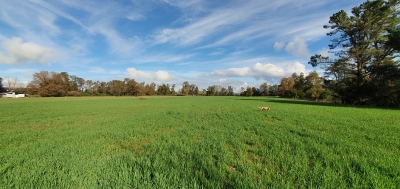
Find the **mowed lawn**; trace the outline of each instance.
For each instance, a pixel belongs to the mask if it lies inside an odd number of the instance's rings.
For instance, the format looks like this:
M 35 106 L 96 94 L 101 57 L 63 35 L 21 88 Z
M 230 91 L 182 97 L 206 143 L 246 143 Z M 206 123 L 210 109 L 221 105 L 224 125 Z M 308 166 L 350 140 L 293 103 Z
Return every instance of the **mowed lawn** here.
M 398 188 L 400 184 L 400 110 L 379 108 L 343 106 L 269 97 L 145 97 L 146 101 L 132 97 L 88 97 L 0 99 L 0 188 Z M 271 112 L 259 111 L 258 106 L 271 106 Z

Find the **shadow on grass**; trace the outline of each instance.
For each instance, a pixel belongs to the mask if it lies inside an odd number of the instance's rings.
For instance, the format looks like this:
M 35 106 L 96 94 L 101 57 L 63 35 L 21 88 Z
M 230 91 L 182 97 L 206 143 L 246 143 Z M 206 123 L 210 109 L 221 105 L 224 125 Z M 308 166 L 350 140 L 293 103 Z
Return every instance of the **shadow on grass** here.
M 399 108 L 387 107 L 365 106 L 363 105 L 358 106 L 356 105 L 344 104 L 330 103 L 313 101 L 305 100 L 290 99 L 277 97 L 269 97 L 265 98 L 255 97 L 250 97 L 246 98 L 241 98 L 236 100 L 245 100 L 254 101 L 269 102 L 274 103 L 291 104 L 306 105 L 319 106 L 338 107 L 350 107 L 354 108 L 371 109 L 375 109 L 394 110 L 399 110 Z
M 255 101 L 266 102 L 279 103 L 288 104 L 292 104 L 307 105 L 311 105 L 328 106 L 338 106 L 342 107 L 346 105 L 335 104 L 312 101 L 302 100 L 290 99 L 286 99 L 277 97 L 267 98 L 250 97 L 248 98 L 242 98 L 237 100 L 241 100 Z

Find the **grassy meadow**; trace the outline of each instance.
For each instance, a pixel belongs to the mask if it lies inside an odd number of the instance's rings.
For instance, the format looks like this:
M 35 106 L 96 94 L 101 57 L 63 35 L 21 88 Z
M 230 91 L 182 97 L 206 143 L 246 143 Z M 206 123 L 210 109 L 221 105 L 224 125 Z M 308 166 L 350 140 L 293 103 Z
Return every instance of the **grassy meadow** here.
M 365 107 L 354 107 L 268 97 L 146 97 L 146 101 L 132 97 L 84 97 L 0 99 L 0 188 L 398 188 L 400 184 L 400 110 Z M 259 111 L 258 106 L 271 106 L 271 112 Z

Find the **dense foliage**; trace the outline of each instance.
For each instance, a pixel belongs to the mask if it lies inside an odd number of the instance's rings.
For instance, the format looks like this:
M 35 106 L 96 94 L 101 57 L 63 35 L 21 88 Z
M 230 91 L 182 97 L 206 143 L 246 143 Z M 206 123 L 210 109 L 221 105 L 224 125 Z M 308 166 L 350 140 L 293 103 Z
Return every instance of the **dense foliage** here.
M 400 22 L 399 11 L 399 0 L 375 0 L 365 2 L 358 6 L 354 7 L 349 15 L 343 10 L 334 14 L 330 18 L 329 25 L 325 25 L 324 28 L 332 30 L 327 35 L 335 37 L 329 47 L 337 58 L 333 59 L 319 55 L 312 56 L 309 63 L 315 66 L 322 64 L 325 69 L 326 87 L 334 92 L 333 94 L 344 103 L 377 105 L 382 106 L 400 106 L 400 75 L 399 58 L 399 41 L 400 37 L 399 26 Z
M 119 80 L 113 80 L 108 82 L 104 82 L 88 80 L 63 72 L 60 73 L 56 72 L 41 71 L 33 74 L 33 80 L 28 84 L 27 89 L 28 94 L 33 95 L 39 95 L 43 97 L 54 96 L 70 96 L 93 95 L 133 96 L 146 95 L 152 96 L 155 95 L 185 95 L 183 96 L 194 95 L 221 96 L 234 96 L 234 90 L 232 86 L 228 86 L 228 88 L 216 85 L 210 86 L 206 89 L 200 90 L 196 84 L 191 84 L 187 81 L 183 82 L 182 87 L 177 91 L 175 91 L 175 85 L 163 84 L 157 85 L 153 82 L 149 84 L 143 82 L 139 83 L 134 80 L 126 77 L 123 81 Z M 262 92 L 263 96 L 269 94 L 267 90 L 268 86 L 264 82 L 264 92 Z M 259 96 L 262 94 L 258 94 L 254 96 Z
M 3 79 L 4 78 L 0 77 L 0 92 L 3 92 L 4 88 L 3 90 L 3 84 L 2 83 Z
M 297 73 L 293 73 L 291 77 L 286 78 L 282 78 L 280 85 L 278 87 L 278 95 L 283 97 L 294 98 L 306 99 L 319 100 L 328 100 L 332 101 L 333 100 L 331 95 L 326 94 L 330 91 L 323 87 L 323 81 L 316 71 L 311 71 L 305 78 L 304 73 L 300 73 L 298 76 Z
M 33 74 L 33 80 L 27 85 L 27 92 L 32 95 L 39 95 L 44 97 L 51 96 L 70 96 L 93 95 L 102 95 L 125 96 L 152 95 L 175 95 L 175 85 L 170 86 L 166 84 L 159 85 L 156 90 L 156 83 L 145 84 L 144 82 L 140 83 L 136 82 L 134 79 L 126 78 L 123 81 L 119 80 L 113 80 L 108 82 L 104 82 L 88 80 L 72 75 L 70 75 L 66 72 L 60 72 L 62 73 L 55 72 L 41 71 Z

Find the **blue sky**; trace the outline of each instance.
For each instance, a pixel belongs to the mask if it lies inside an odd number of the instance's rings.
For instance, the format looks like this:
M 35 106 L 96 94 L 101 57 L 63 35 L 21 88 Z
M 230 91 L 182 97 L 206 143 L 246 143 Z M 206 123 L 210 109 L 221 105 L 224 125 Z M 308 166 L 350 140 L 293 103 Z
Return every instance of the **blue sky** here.
M 108 81 L 116 79 L 132 78 L 139 82 L 149 82 L 175 84 L 180 87 L 184 81 L 197 85 L 202 90 L 211 85 L 232 86 L 238 91 L 241 87 L 252 86 L 259 87 L 262 83 L 277 84 L 282 77 L 288 77 L 294 72 L 306 74 L 313 70 L 322 71 L 307 64 L 310 56 L 317 53 L 327 54 L 330 37 L 325 36 L 328 31 L 322 27 L 328 23 L 330 16 L 340 10 L 350 11 L 352 7 L 360 5 L 363 1 L 357 0 L 233 0 L 226 1 L 190 0 L 64 0 L 49 1 L 38 0 L 2 0 L 0 4 L 0 77 L 17 77 L 20 81 L 28 82 L 32 80 L 32 74 L 42 70 L 64 72 L 89 80 Z

